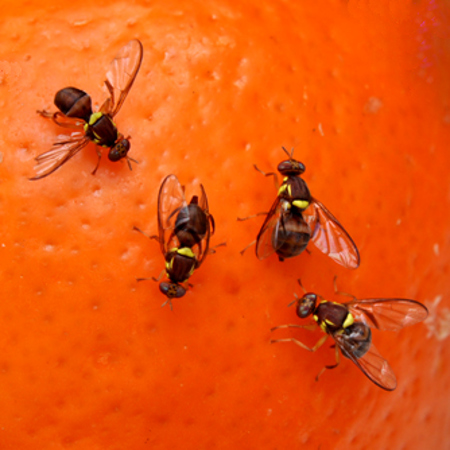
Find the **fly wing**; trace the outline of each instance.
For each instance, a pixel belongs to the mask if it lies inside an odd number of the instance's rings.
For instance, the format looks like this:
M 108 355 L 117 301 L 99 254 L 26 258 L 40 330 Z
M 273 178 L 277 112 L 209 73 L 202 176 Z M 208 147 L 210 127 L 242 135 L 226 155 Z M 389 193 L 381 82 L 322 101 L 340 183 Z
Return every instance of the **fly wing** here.
M 37 163 L 35 167 L 36 175 L 29 180 L 37 180 L 46 177 L 55 171 L 69 160 L 89 143 L 89 139 L 82 132 L 76 132 L 69 136 L 67 135 L 62 135 L 58 136 L 58 140 L 54 143 L 52 149 L 43 153 L 35 158 Z
M 200 244 L 197 257 L 197 268 L 201 265 L 209 251 L 209 247 L 210 237 L 214 232 L 214 221 L 213 217 L 209 213 L 209 206 L 207 197 L 206 192 L 202 183 L 200 186 L 201 190 L 201 194 L 199 202 L 199 206 L 205 213 L 207 217 L 207 231 L 205 235 Z
M 213 235 L 215 231 L 215 224 L 213 216 L 209 213 L 209 205 L 205 189 L 204 189 L 203 185 L 200 185 L 201 189 L 201 196 L 200 200 L 199 205 L 202 209 L 207 214 L 209 221 L 209 235 Z M 208 248 L 209 246 L 209 242 L 208 243 Z M 208 239 L 209 240 L 209 236 Z
M 202 207 L 200 208 L 206 212 L 209 212 L 209 206 L 207 197 L 206 192 L 202 184 L 200 186 L 201 190 L 201 194 L 199 202 L 199 206 Z
M 419 302 L 412 300 L 395 298 L 397 299 L 365 299 L 347 303 L 350 310 L 364 323 L 369 327 L 384 330 L 397 331 L 406 326 L 413 325 L 426 319 L 428 312 L 427 308 Z
M 135 39 L 127 43 L 118 53 L 112 62 L 106 76 L 106 84 L 112 95 L 109 115 L 113 117 L 118 113 L 130 90 L 140 68 L 143 56 L 143 46 L 139 40 Z
M 277 250 L 273 245 L 273 234 L 276 233 L 280 225 L 280 218 L 282 206 L 282 200 L 277 196 L 258 234 L 256 244 L 256 255 L 261 260 L 266 258 L 272 254 Z
M 360 256 L 357 247 L 349 235 L 338 221 L 325 206 L 316 199 L 312 199 L 311 205 L 302 213 L 305 220 L 311 228 L 312 232 L 311 239 L 318 249 L 338 263 L 347 268 L 352 269 L 356 269 L 360 263 Z
M 367 352 L 362 356 L 358 358 L 352 353 L 352 343 L 345 334 L 340 335 L 334 335 L 333 337 L 343 354 L 347 357 L 373 382 L 380 387 L 386 390 L 391 391 L 395 389 L 397 385 L 396 377 L 388 362 L 382 357 L 372 342 Z
M 161 185 L 158 197 L 158 218 L 159 240 L 162 252 L 166 254 L 168 250 L 178 247 L 179 243 L 174 231 L 178 211 L 182 208 L 187 206 L 183 187 L 176 176 L 171 174 L 164 179 Z

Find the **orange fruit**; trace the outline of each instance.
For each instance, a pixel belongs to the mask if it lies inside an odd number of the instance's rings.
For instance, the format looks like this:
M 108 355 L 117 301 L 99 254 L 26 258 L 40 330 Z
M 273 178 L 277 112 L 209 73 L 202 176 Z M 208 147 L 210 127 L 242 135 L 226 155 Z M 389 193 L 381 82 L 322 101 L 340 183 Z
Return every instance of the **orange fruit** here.
M 306 2 L 158 1 L 147 3 L 100 2 L 77 4 L 63 0 L 59 2 L 26 2 L 4 5 L 0 61 L 2 142 L 0 172 L 3 231 L 1 245 L 2 256 L 0 449 L 21 449 L 272 448 L 369 448 L 412 449 L 445 448 L 449 441 L 448 399 L 450 390 L 449 309 L 449 153 L 450 131 L 449 36 L 450 12 L 447 2 Z M 431 309 L 428 321 L 397 333 L 374 332 L 374 343 L 398 376 L 398 388 L 390 393 L 377 388 L 347 359 L 316 382 L 315 375 L 335 358 L 326 344 L 315 355 L 289 344 L 270 345 L 270 338 L 292 335 L 311 346 L 322 334 L 299 330 L 269 332 L 273 326 L 299 322 L 290 304 L 300 276 L 305 287 L 332 300 L 346 301 L 333 295 L 333 277 L 338 274 L 338 289 L 360 297 L 402 297 L 420 300 Z M 110 61 L 124 44 L 135 37 L 144 44 L 144 60 L 135 84 L 115 121 L 122 134 L 131 136 L 131 156 L 141 162 L 130 171 L 125 163 L 111 163 L 104 154 L 97 175 L 91 175 L 97 159 L 93 143 L 48 178 L 32 182 L 34 157 L 49 149 L 63 129 L 37 115 L 36 110 L 54 110 L 53 97 L 58 89 L 73 85 L 88 92 L 98 108 L 108 95 L 102 84 Z M 276 195 L 272 181 L 255 172 L 253 164 L 270 173 L 285 156 L 280 147 L 295 148 L 294 156 L 306 165 L 304 177 L 311 191 L 340 221 L 359 247 L 362 263 L 356 271 L 345 270 L 315 249 L 280 264 L 275 256 L 259 262 L 252 247 L 242 256 L 238 253 L 256 237 L 263 217 L 239 223 L 235 218 L 268 211 Z M 162 179 L 170 173 L 177 175 L 190 197 L 201 182 L 205 187 L 217 228 L 210 245 L 225 243 L 191 276 L 192 289 L 170 309 L 159 307 L 165 299 L 154 282 L 137 283 L 135 278 L 158 276 L 165 264 L 158 244 L 133 231 L 133 225 L 155 235 L 157 194 Z

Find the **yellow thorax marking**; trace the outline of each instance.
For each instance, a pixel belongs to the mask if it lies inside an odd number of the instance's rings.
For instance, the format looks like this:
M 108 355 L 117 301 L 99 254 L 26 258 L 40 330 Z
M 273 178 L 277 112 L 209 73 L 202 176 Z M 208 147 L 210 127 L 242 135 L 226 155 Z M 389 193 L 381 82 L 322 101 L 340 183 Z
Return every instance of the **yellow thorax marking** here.
M 193 253 L 192 249 L 187 247 L 183 247 L 183 248 L 177 250 L 177 253 L 183 256 L 189 257 L 191 258 L 195 258 L 195 254 Z
M 195 270 L 195 265 L 193 264 L 187 278 L 183 281 L 187 281 L 188 277 L 189 278 L 191 277 Z
M 94 131 L 93 133 L 95 138 L 95 142 L 99 142 L 101 139 L 101 137 Z
M 309 202 L 306 200 L 294 200 L 292 203 L 293 205 L 299 209 L 304 210 L 309 206 Z
M 284 192 L 288 187 L 289 186 L 283 183 L 280 187 L 278 192 L 278 196 L 279 196 L 284 193 Z
M 104 114 L 103 113 L 99 111 L 99 112 L 94 113 L 90 116 L 89 121 L 89 125 L 91 126 L 95 124 Z
M 166 261 L 165 266 L 167 271 L 171 270 L 173 266 L 173 262 L 174 258 L 173 256 L 170 261 Z M 170 248 L 169 254 L 170 252 L 174 252 L 178 253 L 178 248 L 173 248 L 171 250 Z
M 170 252 L 173 252 L 179 255 L 188 257 L 189 258 L 195 259 L 195 255 L 191 249 L 187 247 L 180 248 L 182 249 L 174 248 L 170 249 Z M 172 270 L 173 268 L 173 262 L 175 257 L 176 256 L 172 257 L 170 261 L 166 261 L 165 265 L 166 269 L 166 271 Z M 193 272 L 195 268 L 195 264 L 194 264 L 190 272 L 189 277 Z
M 350 326 L 354 323 L 354 318 L 352 314 L 350 313 L 349 312 L 343 324 L 343 328 L 346 328 Z

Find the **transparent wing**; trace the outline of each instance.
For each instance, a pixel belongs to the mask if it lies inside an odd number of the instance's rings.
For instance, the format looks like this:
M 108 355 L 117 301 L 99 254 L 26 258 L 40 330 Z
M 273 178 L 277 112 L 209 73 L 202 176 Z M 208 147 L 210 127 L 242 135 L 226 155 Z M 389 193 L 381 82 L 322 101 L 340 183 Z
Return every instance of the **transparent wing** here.
M 273 233 L 277 230 L 280 225 L 280 219 L 282 207 L 282 203 L 281 199 L 277 195 L 277 197 L 265 219 L 265 220 L 258 234 L 256 244 L 256 253 L 257 257 L 261 260 L 266 258 L 272 254 L 277 250 L 273 245 Z
M 338 221 L 325 206 L 316 199 L 312 199 L 311 205 L 303 212 L 303 217 L 310 227 L 312 231 L 311 239 L 318 249 L 338 263 L 347 268 L 352 269 L 356 269 L 360 263 L 360 256 L 357 247 L 349 235 Z
M 207 197 L 206 192 L 202 184 L 200 185 L 201 191 L 201 195 L 199 205 L 207 215 L 210 223 L 209 228 L 210 226 L 210 235 L 213 235 L 215 231 L 215 224 L 213 216 L 210 214 L 209 209 L 209 205 Z M 209 241 L 208 243 L 208 248 L 209 246 Z
M 139 40 L 135 39 L 127 43 L 118 53 L 112 62 L 106 76 L 106 84 L 111 93 L 112 97 L 111 104 L 107 106 L 110 108 L 109 114 L 112 118 L 118 113 L 130 90 L 140 68 L 143 56 L 143 46 Z
M 177 216 L 177 212 L 182 208 L 187 206 L 183 187 L 176 176 L 171 174 L 164 179 L 160 188 L 158 199 L 158 218 L 159 240 L 162 252 L 164 254 L 172 248 L 178 247 L 179 243 L 177 238 L 173 231 Z
M 397 385 L 395 374 L 389 364 L 380 354 L 372 342 L 369 349 L 362 357 L 356 358 L 352 350 L 352 342 L 347 335 L 343 334 L 341 335 L 332 335 L 335 341 L 341 350 L 343 354 L 351 360 L 370 380 L 380 387 L 386 390 L 391 391 L 395 389 Z
M 201 190 L 201 194 L 200 198 L 199 203 L 200 208 L 204 211 L 207 217 L 207 231 L 205 236 L 202 240 L 197 253 L 197 268 L 201 265 L 205 258 L 208 253 L 209 249 L 210 236 L 214 233 L 214 221 L 213 217 L 209 213 L 209 206 L 207 197 L 206 192 L 202 184 L 200 186 Z
M 426 319 L 428 315 L 428 311 L 426 307 L 417 301 L 405 299 L 365 299 L 347 303 L 347 305 L 352 313 L 356 315 L 358 319 L 370 327 L 384 330 L 397 331 L 406 326 L 413 325 Z
M 67 135 L 62 135 L 58 136 L 58 140 L 54 143 L 52 149 L 36 157 L 37 164 L 35 165 L 36 175 L 29 180 L 37 180 L 46 177 L 55 171 L 70 159 L 88 144 L 90 140 L 82 132 L 76 132 L 69 136 Z
M 201 192 L 200 200 L 199 201 L 199 205 L 203 211 L 204 210 L 207 214 L 209 211 L 209 206 L 207 197 L 206 192 L 202 184 L 200 184 Z

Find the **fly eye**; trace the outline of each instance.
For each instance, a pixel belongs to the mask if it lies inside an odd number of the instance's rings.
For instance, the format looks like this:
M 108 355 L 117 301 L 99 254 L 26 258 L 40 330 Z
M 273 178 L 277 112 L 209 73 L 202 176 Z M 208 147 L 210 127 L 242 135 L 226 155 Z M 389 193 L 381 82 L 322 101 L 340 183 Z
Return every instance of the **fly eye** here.
M 109 152 L 108 157 L 111 161 L 115 162 L 125 157 L 126 157 L 127 154 L 130 148 L 130 143 L 128 139 L 121 139 Z
M 299 304 L 297 308 L 297 315 L 301 318 L 305 318 L 309 316 L 312 312 L 310 305 L 306 304 L 302 302 L 302 303 Z
M 184 296 L 186 292 L 185 288 L 175 283 L 163 282 L 161 282 L 159 286 L 160 291 L 170 299 L 175 298 L 179 298 Z
M 316 305 L 316 301 L 317 297 L 316 294 L 305 294 L 299 301 L 296 312 L 299 317 L 301 318 L 305 318 L 312 314 L 314 311 Z

